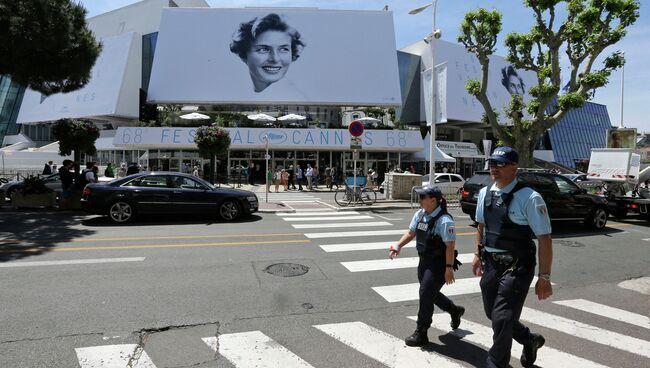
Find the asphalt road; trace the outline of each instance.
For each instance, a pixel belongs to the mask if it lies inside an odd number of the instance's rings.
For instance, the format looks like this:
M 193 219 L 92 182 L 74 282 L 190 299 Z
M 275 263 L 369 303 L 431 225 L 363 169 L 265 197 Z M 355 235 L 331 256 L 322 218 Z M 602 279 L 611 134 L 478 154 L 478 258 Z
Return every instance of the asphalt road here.
M 448 334 L 446 316 L 434 317 L 438 324 L 428 332 L 432 343 L 423 349 L 404 347 L 403 338 L 413 332 L 416 324 L 407 317 L 417 315 L 417 295 L 415 266 L 408 259 L 417 255 L 411 246 L 394 263 L 386 262 L 387 252 L 380 243 L 396 241 L 409 222 L 412 212 L 404 210 L 369 212 L 283 215 L 261 214 L 231 225 L 206 218 L 159 218 L 124 226 L 112 226 L 106 219 L 53 213 L 0 214 L 0 320 L 0 367 L 273 367 L 416 367 L 434 365 L 438 367 L 482 367 L 491 334 L 469 265 L 462 266 L 455 285 L 444 288 L 455 302 L 468 308 L 459 332 Z M 577 224 L 554 224 L 553 299 L 539 302 L 531 290 L 524 315 L 532 329 L 545 335 L 548 344 L 540 350 L 540 366 L 610 367 L 625 368 L 650 367 L 650 296 L 617 285 L 623 281 L 650 276 L 650 228 L 647 222 L 633 220 L 611 223 L 605 231 L 594 233 Z M 474 231 L 467 216 L 457 216 L 458 250 L 463 255 L 473 251 Z M 300 264 L 286 271 L 308 270 L 303 276 L 281 277 L 264 272 L 267 267 L 280 263 Z M 521 367 L 517 353 L 513 353 L 512 367 Z M 639 289 L 637 281 L 631 281 L 632 288 Z M 364 231 L 370 235 L 349 234 Z

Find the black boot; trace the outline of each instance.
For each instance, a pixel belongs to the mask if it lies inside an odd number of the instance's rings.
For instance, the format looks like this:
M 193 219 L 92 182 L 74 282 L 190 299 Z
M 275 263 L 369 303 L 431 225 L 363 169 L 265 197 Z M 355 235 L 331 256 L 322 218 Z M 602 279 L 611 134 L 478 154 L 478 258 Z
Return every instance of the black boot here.
M 451 323 L 450 323 L 452 330 L 456 330 L 460 325 L 462 316 L 465 312 L 465 308 L 461 306 L 456 306 L 454 310 L 450 312 L 451 318 Z
M 405 342 L 407 346 L 411 346 L 413 347 L 418 346 L 422 346 L 428 344 L 429 342 L 427 335 L 427 330 L 425 329 L 417 328 L 413 334 L 405 339 Z
M 532 367 L 537 357 L 537 350 L 545 344 L 545 340 L 543 336 L 538 334 L 532 334 L 530 341 L 523 345 L 523 349 L 520 361 L 523 367 Z

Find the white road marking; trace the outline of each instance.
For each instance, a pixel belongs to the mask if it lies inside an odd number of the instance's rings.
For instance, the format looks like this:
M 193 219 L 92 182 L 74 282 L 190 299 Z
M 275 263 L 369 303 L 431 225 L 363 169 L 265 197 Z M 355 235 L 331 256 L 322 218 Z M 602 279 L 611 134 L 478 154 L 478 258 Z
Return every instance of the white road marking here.
M 403 340 L 361 322 L 351 322 L 313 326 L 346 345 L 389 367 L 394 368 L 428 367 L 430 366 L 450 368 L 460 368 L 464 366 L 442 355 L 416 348 L 406 346 Z
M 392 303 L 397 302 L 412 301 L 419 300 L 419 283 L 411 283 L 405 284 L 374 287 L 371 288 L 388 302 Z M 481 279 L 478 277 L 466 278 L 456 279 L 454 284 L 444 286 L 442 291 L 445 295 L 450 296 L 463 295 L 467 294 L 480 293 L 481 291 L 479 283 Z M 536 277 L 531 284 L 531 288 L 535 287 Z
M 376 214 L 373 214 L 376 216 L 386 220 L 389 221 L 401 220 L 403 218 L 390 218 Z
M 650 330 L 650 318 L 646 316 L 634 313 L 624 310 L 593 302 L 583 299 L 575 299 L 573 300 L 555 301 L 554 303 L 590 313 L 622 322 L 645 328 Z
M 627 280 L 622 282 L 618 284 L 619 287 L 630 290 L 635 291 L 641 294 L 650 295 L 650 277 L 642 277 L 637 279 Z
M 136 350 L 137 344 L 122 344 L 120 345 L 112 345 L 91 347 L 79 348 L 75 349 L 80 367 L 83 368 L 122 368 L 126 367 L 139 368 L 157 368 L 144 350 L 140 349 Z
M 333 244 L 319 246 L 326 252 L 337 252 L 356 251 L 371 250 L 384 249 L 387 253 L 390 246 L 396 244 L 396 240 L 392 242 L 381 242 L 359 243 Z M 415 246 L 415 240 L 405 245 L 408 246 Z M 404 233 L 404 231 L 401 232 Z
M 343 216 L 337 217 L 333 216 L 317 217 L 294 217 L 282 218 L 286 221 L 297 221 L 295 222 L 304 221 L 325 221 L 348 220 L 354 220 L 369 219 L 373 219 L 373 216 L 361 215 L 356 216 Z
M 375 221 L 371 222 L 366 222 L 350 223 L 346 222 L 342 223 L 332 223 L 310 224 L 303 224 L 291 225 L 296 229 L 302 229 L 325 228 L 333 228 L 356 227 L 373 227 L 392 226 L 392 224 L 387 222 Z
M 520 320 L 532 323 L 577 337 L 625 351 L 650 358 L 650 342 L 621 334 L 569 319 L 544 312 L 524 307 Z
M 492 347 L 493 341 L 493 332 L 491 328 L 463 319 L 459 330 L 452 331 L 450 327 L 450 315 L 445 313 L 443 314 L 434 314 L 431 327 L 448 333 L 469 342 L 488 348 Z M 563 366 L 585 368 L 606 368 L 608 367 L 592 361 L 545 346 L 539 350 L 536 362 L 536 366 L 545 367 L 558 367 Z M 511 350 L 512 357 L 520 357 L 524 346 L 517 343 L 513 343 Z M 417 321 L 417 316 L 410 316 L 409 319 Z
M 231 362 L 235 367 L 242 368 L 276 368 L 280 367 L 287 368 L 310 368 L 312 366 L 302 359 L 264 334 L 260 331 L 251 331 L 247 332 L 228 334 L 223 334 L 218 337 L 209 337 L 201 339 L 214 351 L 217 352 Z
M 418 266 L 419 261 L 419 257 L 414 257 L 396 258 L 391 260 L 386 257 L 385 259 L 359 261 L 345 262 L 340 263 L 351 272 L 360 272 L 384 270 L 410 268 L 414 268 Z M 471 253 L 467 253 L 465 254 L 459 254 L 458 259 L 461 263 L 471 263 L 475 254 Z
M 6 263 L 0 264 L 0 268 L 26 267 L 41 266 L 73 265 L 86 264 L 116 263 L 129 262 L 141 262 L 145 260 L 145 257 L 131 257 L 129 258 L 111 258 L 89 259 L 68 260 L 52 261 L 40 261 L 18 262 Z
M 278 214 L 278 216 L 283 217 L 291 217 L 314 216 L 337 216 L 354 215 L 358 215 L 361 213 L 354 211 L 347 212 L 329 211 L 323 211 L 323 209 L 314 209 L 318 211 L 308 211 L 305 209 L 300 209 L 295 213 L 286 213 Z
M 305 233 L 304 235 L 308 238 L 312 239 L 323 238 L 351 237 L 359 237 L 387 235 L 403 235 L 405 232 L 405 230 L 402 229 L 398 230 L 388 230 L 366 231 L 335 232 L 315 233 Z
M 646 241 L 650 242 L 650 238 L 646 238 L 641 240 Z

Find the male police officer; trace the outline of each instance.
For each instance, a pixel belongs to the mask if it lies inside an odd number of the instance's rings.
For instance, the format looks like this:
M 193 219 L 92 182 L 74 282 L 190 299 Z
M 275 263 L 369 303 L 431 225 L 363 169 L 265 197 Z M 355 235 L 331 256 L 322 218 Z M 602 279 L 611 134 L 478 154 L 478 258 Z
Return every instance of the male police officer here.
M 493 347 L 488 351 L 487 368 L 504 368 L 509 366 L 513 338 L 524 346 L 520 363 L 525 367 L 531 367 L 536 359 L 538 349 L 544 345 L 545 340 L 541 335 L 531 333 L 529 329 L 518 321 L 520 316 L 528 290 L 533 279 L 536 263 L 533 235 L 537 237 L 539 244 L 539 278 L 535 286 L 535 292 L 540 300 L 549 298 L 552 293 L 550 278 L 552 255 L 551 226 L 545 202 L 538 193 L 518 182 L 516 178 L 518 167 L 518 153 L 510 147 L 500 147 L 495 150 L 489 159 L 490 174 L 495 183 L 489 188 L 484 188 L 480 191 L 476 212 L 478 248 L 473 261 L 473 269 L 475 274 L 482 277 L 480 281 L 485 312 L 488 318 L 492 321 L 493 334 Z
M 419 195 L 421 209 L 415 213 L 408 230 L 396 245 L 390 247 L 389 255 L 391 259 L 399 255 L 402 247 L 416 237 L 416 247 L 419 254 L 418 277 L 420 284 L 419 294 L 420 300 L 416 331 L 405 340 L 407 346 L 421 346 L 428 343 L 427 331 L 432 322 L 434 304 L 451 315 L 451 324 L 452 330 L 458 328 L 465 309 L 461 306 L 457 306 L 444 295 L 440 291 L 443 285 L 454 283 L 455 253 L 455 237 L 454 222 L 452 216 L 447 213 L 445 201 L 439 187 L 426 187 L 416 190 Z

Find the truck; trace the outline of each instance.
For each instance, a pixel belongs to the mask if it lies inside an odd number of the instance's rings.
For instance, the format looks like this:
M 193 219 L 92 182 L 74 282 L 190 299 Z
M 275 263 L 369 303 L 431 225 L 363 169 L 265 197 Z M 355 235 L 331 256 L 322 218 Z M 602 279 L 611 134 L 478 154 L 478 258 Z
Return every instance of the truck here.
M 601 181 L 607 186 L 604 195 L 608 199 L 609 212 L 618 218 L 625 218 L 629 212 L 637 213 L 650 220 L 650 193 L 647 187 L 640 189 L 640 184 L 650 180 L 650 167 L 641 170 L 641 157 L 630 149 L 606 148 L 607 149 L 592 149 L 587 175 L 589 178 Z

